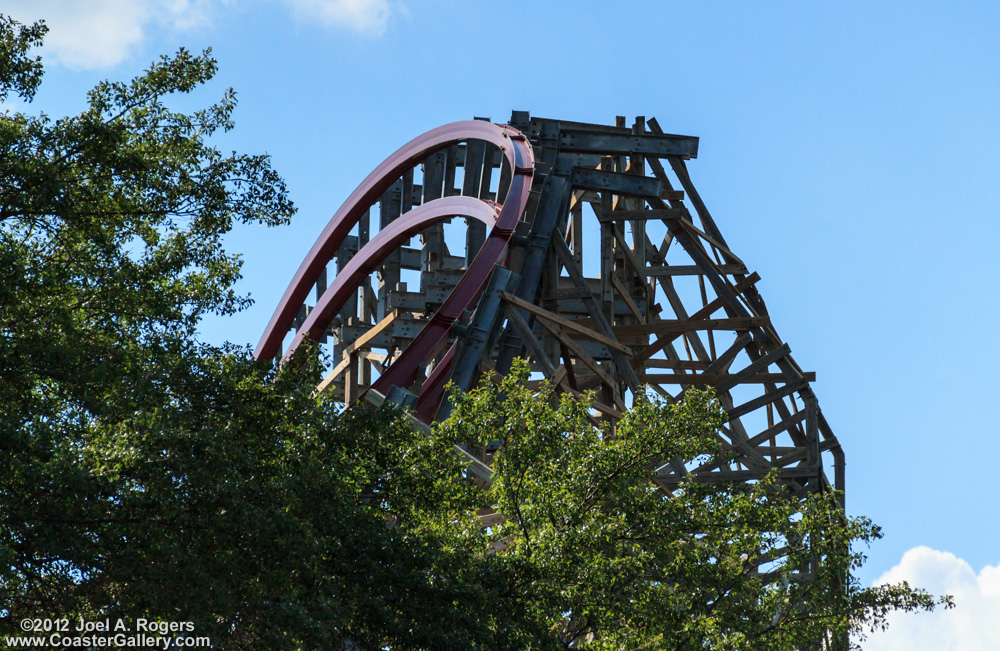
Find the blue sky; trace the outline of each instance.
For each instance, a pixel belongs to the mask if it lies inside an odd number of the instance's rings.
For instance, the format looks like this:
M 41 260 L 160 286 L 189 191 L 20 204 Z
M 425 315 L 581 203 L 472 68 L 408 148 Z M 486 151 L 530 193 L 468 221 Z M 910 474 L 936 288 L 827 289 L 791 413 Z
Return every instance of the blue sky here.
M 775 323 L 804 369 L 816 371 L 821 406 L 848 453 L 848 510 L 874 518 L 886 531 L 860 576 L 868 584 L 885 574 L 963 596 L 955 613 L 901 620 L 866 649 L 1000 649 L 1000 520 L 995 515 L 1000 483 L 996 469 L 998 380 L 997 191 L 1000 172 L 1000 4 L 984 2 L 632 2 L 452 2 L 441 0 L 5 0 L 2 9 L 23 20 L 45 17 L 53 28 L 46 48 L 47 76 L 32 109 L 59 115 L 81 109 L 84 92 L 101 78 L 131 78 L 160 53 L 212 46 L 221 66 L 217 80 L 183 105 L 208 105 L 231 85 L 240 95 L 236 130 L 220 139 L 221 146 L 250 153 L 269 152 L 300 210 L 292 225 L 278 230 L 247 228 L 234 231 L 228 244 L 245 255 L 243 290 L 253 292 L 256 307 L 234 318 L 206 322 L 205 339 L 255 343 L 294 270 L 328 218 L 364 176 L 399 145 L 434 126 L 479 115 L 505 122 L 514 108 L 541 116 L 610 123 L 616 115 L 656 117 L 666 131 L 700 136 L 699 158 L 689 164 L 696 184 L 733 250 L 764 278 L 759 285 Z M 921 629 L 956 630 L 944 647 Z

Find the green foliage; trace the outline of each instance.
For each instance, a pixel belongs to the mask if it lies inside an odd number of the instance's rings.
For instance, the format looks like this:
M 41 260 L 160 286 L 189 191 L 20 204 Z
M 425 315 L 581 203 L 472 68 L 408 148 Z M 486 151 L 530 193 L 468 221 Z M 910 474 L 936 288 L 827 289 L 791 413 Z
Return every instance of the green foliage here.
M 28 53 L 31 47 L 40 45 L 47 28 L 42 22 L 27 26 L 21 25 L 7 16 L 0 14 L 0 102 L 7 100 L 10 91 L 28 101 L 32 98 L 41 80 L 43 70 L 40 57 L 31 57 Z
M 199 318 L 206 313 L 231 313 L 249 302 L 231 289 L 239 274 L 239 260 L 220 245 L 233 223 L 282 224 L 293 212 L 284 187 L 264 156 L 224 155 L 210 144 L 212 133 L 232 128 L 233 92 L 205 110 L 184 114 L 169 109 L 171 95 L 193 91 L 217 71 L 214 59 L 181 50 L 127 84 L 102 83 L 89 94 L 89 108 L 79 115 L 58 119 L 7 111 L 0 120 L 0 634 L 17 634 L 21 617 L 144 618 L 191 622 L 219 648 L 331 648 L 350 638 L 357 648 L 518 649 L 516 638 L 501 633 L 500 621 L 517 618 L 518 604 L 497 598 L 509 582 L 492 557 L 479 558 L 422 523 L 443 512 L 471 513 L 474 495 L 449 444 L 420 437 L 392 410 L 344 412 L 313 394 L 319 368 L 310 354 L 281 370 L 254 361 L 246 348 L 204 346 L 195 337 Z M 0 16 L 0 88 L 30 98 L 41 77 L 41 63 L 28 52 L 45 31 L 41 24 L 25 27 Z
M 501 548 L 499 555 L 530 605 L 530 614 L 559 644 L 591 649 L 794 649 L 807 647 L 826 636 L 836 641 L 883 624 L 887 611 L 933 609 L 935 598 L 905 585 L 863 589 L 851 574 L 865 560 L 856 548 L 880 537 L 879 529 L 865 518 L 845 518 L 833 493 L 813 494 L 801 502 L 772 476 L 760 482 L 707 484 L 686 480 L 677 491 L 665 491 L 656 485 L 655 470 L 670 460 L 721 456 L 715 433 L 723 418 L 710 392 L 689 392 L 683 402 L 669 406 L 653 399 L 640 400 L 609 436 L 587 422 L 586 404 L 544 385 L 539 394 L 527 388 L 527 367 L 521 364 L 498 387 L 488 383 L 459 400 L 453 416 L 440 428 L 451 438 L 483 447 L 493 440 L 500 443 L 493 462 L 494 476 L 487 499 L 507 518 L 486 535 L 484 550 Z

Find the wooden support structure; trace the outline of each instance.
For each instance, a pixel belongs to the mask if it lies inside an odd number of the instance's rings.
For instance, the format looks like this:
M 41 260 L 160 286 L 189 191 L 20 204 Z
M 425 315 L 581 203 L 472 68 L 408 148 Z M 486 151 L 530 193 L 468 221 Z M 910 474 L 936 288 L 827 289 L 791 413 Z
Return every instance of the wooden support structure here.
M 411 212 L 455 196 L 503 205 L 516 179 L 533 172 L 523 212 L 492 272 L 466 298 L 465 310 L 448 328 L 448 336 L 423 352 L 422 366 L 400 395 L 417 396 L 417 416 L 425 423 L 451 412 L 443 387 L 449 379 L 465 390 L 475 386 L 486 369 L 503 376 L 518 355 L 529 361 L 533 382 L 547 381 L 570 394 L 599 389 L 591 418 L 605 426 L 616 421 L 641 392 L 649 390 L 673 400 L 694 388 L 713 387 L 727 415 L 721 443 L 738 454 L 731 460 L 692 467 L 676 460 L 664 461 L 659 484 L 669 488 L 687 474 L 706 482 L 755 480 L 774 470 L 795 494 L 845 488 L 845 457 L 812 389 L 815 375 L 801 369 L 780 336 L 756 286 L 760 278 L 726 238 L 692 182 L 687 162 L 698 156 L 698 138 L 664 134 L 655 118 L 636 117 L 630 128 L 622 117 L 612 126 L 540 118 L 515 110 L 505 132 L 506 143 L 530 143 L 533 170 L 512 165 L 509 148 L 484 138 L 450 141 L 412 161 L 372 199 L 370 209 L 329 258 L 330 271 L 343 269 L 384 231 Z M 349 402 L 361 399 L 431 323 L 485 248 L 493 226 L 468 214 L 435 222 L 366 267 L 367 275 L 324 333 L 332 354 L 331 370 L 318 388 Z M 313 308 L 303 303 L 292 326 L 304 324 Z M 328 279 L 316 280 L 317 299 L 326 290 Z
M 571 396 L 595 389 L 589 420 L 608 433 L 633 402 L 649 391 L 673 402 L 692 390 L 712 388 L 727 417 L 717 434 L 721 448 L 733 454 L 713 460 L 664 459 L 657 463 L 655 484 L 668 494 L 687 478 L 706 483 L 755 481 L 774 474 L 793 497 L 836 489 L 843 505 L 846 459 L 811 386 L 816 374 L 802 370 L 783 341 L 756 286 L 760 279 L 728 242 L 693 184 L 687 162 L 698 155 L 698 138 L 664 134 L 655 118 L 636 117 L 630 128 L 620 115 L 612 126 L 538 118 L 516 110 L 507 126 L 477 120 L 446 125 L 408 143 L 376 169 L 348 199 L 308 255 L 258 345 L 258 357 L 281 357 L 282 337 L 293 329 L 292 348 L 306 335 L 329 351 L 330 369 L 316 389 L 346 403 L 393 401 L 413 410 L 406 415 L 421 432 L 451 412 L 446 383 L 467 391 L 481 381 L 498 382 L 519 356 L 530 364 L 532 388 L 546 383 Z M 452 453 L 466 461 L 470 477 L 480 486 L 490 485 L 492 451 L 475 454 L 456 445 Z M 485 508 L 478 514 L 484 527 L 499 523 L 504 515 Z M 813 567 L 801 567 L 797 574 L 807 578 Z

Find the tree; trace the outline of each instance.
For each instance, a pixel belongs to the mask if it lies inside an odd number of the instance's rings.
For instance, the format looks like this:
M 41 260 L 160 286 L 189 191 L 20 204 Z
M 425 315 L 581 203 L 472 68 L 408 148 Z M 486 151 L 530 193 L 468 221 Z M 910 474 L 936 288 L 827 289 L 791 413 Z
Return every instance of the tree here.
M 170 96 L 193 91 L 217 72 L 212 56 L 179 51 L 130 82 L 98 84 L 83 114 L 57 119 L 7 112 L 0 115 L 0 612 L 2 635 L 15 635 L 22 617 L 188 621 L 220 649 L 503 649 L 619 648 L 643 644 L 661 648 L 793 648 L 822 634 L 881 621 L 888 610 L 931 607 L 931 597 L 901 585 L 871 591 L 846 580 L 860 556 L 846 552 L 848 542 L 875 539 L 878 531 L 865 520 L 844 520 L 827 495 L 802 504 L 782 498 L 779 483 L 714 486 L 689 483 L 668 499 L 650 482 L 650 461 L 710 453 L 718 413 L 709 396 L 696 394 L 677 407 L 642 402 L 609 438 L 586 421 L 586 403 L 526 388 L 524 366 L 497 388 L 487 385 L 460 399 L 452 419 L 426 432 L 393 408 L 348 410 L 313 392 L 321 365 L 309 350 L 281 368 L 253 360 L 248 348 L 200 344 L 196 329 L 203 314 L 239 311 L 249 300 L 233 292 L 240 260 L 220 245 L 234 223 L 284 224 L 294 209 L 266 156 L 224 155 L 210 144 L 213 132 L 232 128 L 235 94 L 190 115 L 169 110 Z M 30 101 L 42 78 L 41 61 L 29 53 L 44 35 L 44 25 L 22 26 L 0 15 L 0 98 L 12 93 Z M 488 483 L 469 470 L 467 452 L 498 442 Z M 769 583 L 752 572 L 761 558 L 778 570 L 779 581 Z M 814 563 L 815 580 L 798 582 L 791 569 Z
M 528 366 L 521 364 L 498 386 L 488 382 L 458 401 L 452 417 L 441 426 L 441 435 L 483 451 L 494 448 L 492 481 L 480 506 L 503 516 L 481 535 L 481 555 L 496 550 L 540 628 L 549 630 L 560 646 L 593 649 L 803 649 L 825 639 L 834 648 L 852 634 L 857 638 L 884 624 L 886 612 L 922 610 L 952 603 L 903 584 L 865 589 L 852 574 L 865 560 L 858 548 L 881 537 L 879 528 L 865 518 L 846 517 L 833 492 L 814 494 L 801 502 L 774 477 L 748 483 L 700 483 L 690 476 L 679 490 L 666 491 L 656 485 L 655 471 L 669 460 L 725 456 L 715 435 L 724 415 L 710 392 L 689 392 L 683 401 L 668 406 L 657 398 L 640 399 L 609 436 L 588 421 L 587 403 L 543 385 L 539 393 L 527 387 Z M 464 535 L 473 539 L 479 523 L 468 523 Z M 453 513 L 449 522 L 461 522 L 461 514 Z
M 209 346 L 196 340 L 198 321 L 206 313 L 230 314 L 249 303 L 231 289 L 239 274 L 239 257 L 224 250 L 221 237 L 236 223 L 284 224 L 294 209 L 266 156 L 224 155 L 210 144 L 213 133 L 231 128 L 236 95 L 228 90 L 219 103 L 189 114 L 169 109 L 171 95 L 191 92 L 216 74 L 216 61 L 181 49 L 129 83 L 101 83 L 88 96 L 89 108 L 79 115 L 58 119 L 6 111 L 0 117 L 0 626 L 4 635 L 16 635 L 24 617 L 190 621 L 219 648 L 327 648 L 349 639 L 360 648 L 519 648 L 489 620 L 517 620 L 518 603 L 491 599 L 507 582 L 492 559 L 465 558 L 466 551 L 385 523 L 411 513 L 463 510 L 469 495 L 458 460 L 405 425 L 393 411 L 346 413 L 314 392 L 319 366 L 309 355 L 281 370 L 254 360 L 247 348 Z M 41 61 L 29 53 L 45 34 L 44 25 L 23 26 L 0 15 L 0 92 L 30 100 L 42 79 Z
M 213 76 L 217 65 L 207 52 L 197 57 L 183 50 L 172 58 L 164 58 L 129 84 L 103 82 L 89 94 L 89 108 L 80 115 L 57 120 L 7 112 L 0 119 L 0 367 L 3 378 L 0 399 L 0 500 L 0 585 L 7 614 L 96 614 L 124 584 L 115 576 L 160 562 L 155 550 L 134 543 L 144 526 L 153 537 L 159 520 L 180 517 L 157 503 L 156 482 L 177 482 L 176 455 L 197 450 L 197 429 L 180 431 L 207 401 L 221 400 L 218 383 L 248 377 L 252 371 L 235 353 L 199 345 L 194 337 L 198 319 L 207 312 L 229 313 L 247 304 L 230 288 L 239 275 L 239 258 L 224 251 L 219 241 L 235 222 L 279 224 L 293 213 L 283 185 L 264 156 L 223 155 L 206 141 L 215 131 L 231 129 L 235 95 L 229 90 L 220 103 L 190 115 L 172 112 L 163 102 L 171 93 L 187 93 Z M 31 99 L 41 79 L 41 62 L 27 53 L 45 35 L 43 24 L 23 27 L 3 16 L 0 91 Z M 152 475 L 145 469 L 161 463 Z M 134 512 L 146 500 L 144 513 Z

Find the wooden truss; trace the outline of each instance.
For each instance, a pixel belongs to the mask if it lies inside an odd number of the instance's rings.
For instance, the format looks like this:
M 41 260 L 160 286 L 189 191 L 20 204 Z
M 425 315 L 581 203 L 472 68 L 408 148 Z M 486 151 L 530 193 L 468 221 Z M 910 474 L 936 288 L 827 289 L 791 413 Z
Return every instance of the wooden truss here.
M 447 197 L 471 197 L 503 205 L 515 174 L 530 174 L 530 194 L 503 256 L 444 338 L 425 354 L 411 382 L 382 392 L 413 408 L 423 422 L 446 417 L 451 408 L 440 387 L 449 379 L 465 390 L 473 387 L 484 373 L 506 374 L 516 356 L 528 359 L 536 381 L 547 379 L 568 393 L 597 390 L 593 419 L 601 424 L 615 421 L 645 385 L 674 401 L 690 387 L 713 387 L 729 419 L 722 430 L 723 445 L 737 453 L 736 461 L 696 467 L 667 463 L 659 472 L 659 482 L 668 489 L 690 472 L 701 481 L 746 481 L 774 471 L 797 493 L 844 487 L 844 456 L 810 386 L 815 374 L 801 370 L 780 336 L 756 287 L 759 278 L 730 247 L 691 181 L 686 161 L 697 156 L 698 138 L 664 134 L 656 120 L 639 117 L 629 127 L 621 116 L 610 126 L 537 118 L 515 110 L 507 128 L 525 135 L 534 155 L 533 170 L 514 169 L 502 146 L 472 138 L 449 144 L 401 173 L 377 199 L 377 206 L 362 215 L 328 262 L 339 272 L 374 238 L 373 225 L 381 231 L 416 207 Z M 435 223 L 379 259 L 322 332 L 321 341 L 331 346 L 335 363 L 319 387 L 350 403 L 359 399 L 429 324 L 472 265 L 491 228 L 470 218 L 464 227 Z M 305 324 L 312 308 L 302 303 L 293 327 Z M 325 272 L 315 280 L 317 300 L 328 290 Z

